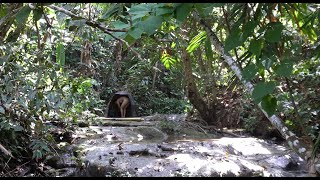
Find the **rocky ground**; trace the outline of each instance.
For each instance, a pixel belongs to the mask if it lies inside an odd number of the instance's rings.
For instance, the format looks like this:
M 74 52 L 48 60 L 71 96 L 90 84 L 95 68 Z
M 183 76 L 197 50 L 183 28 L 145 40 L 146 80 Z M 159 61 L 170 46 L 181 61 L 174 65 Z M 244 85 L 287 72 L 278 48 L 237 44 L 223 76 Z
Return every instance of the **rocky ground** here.
M 250 177 L 255 176 L 272 177 L 301 177 L 308 176 L 306 162 L 284 145 L 276 144 L 272 141 L 264 140 L 246 136 L 238 137 L 229 137 L 225 134 L 209 133 L 194 126 L 181 126 L 184 116 L 169 115 L 161 118 L 145 117 L 143 121 L 124 121 L 106 120 L 100 119 L 95 126 L 84 127 L 78 128 L 73 136 L 74 140 L 71 146 L 66 146 L 70 153 L 49 157 L 46 163 L 51 167 L 46 172 L 52 176 L 84 176 L 88 177 L 97 176 L 107 176 L 111 177 L 120 176 L 130 177 L 134 176 L 141 177 L 187 176 L 245 176 Z

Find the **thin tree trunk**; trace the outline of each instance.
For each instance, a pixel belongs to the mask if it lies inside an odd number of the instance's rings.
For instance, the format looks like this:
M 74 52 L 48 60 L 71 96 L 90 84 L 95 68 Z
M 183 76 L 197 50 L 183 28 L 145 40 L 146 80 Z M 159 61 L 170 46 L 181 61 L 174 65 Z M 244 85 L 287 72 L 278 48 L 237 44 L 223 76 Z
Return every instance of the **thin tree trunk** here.
M 239 67 L 236 62 L 231 56 L 228 52 L 225 52 L 223 45 L 219 40 L 215 33 L 211 30 L 210 26 L 207 25 L 203 19 L 201 19 L 197 12 L 194 12 L 194 15 L 196 18 L 205 29 L 207 33 L 207 35 L 210 39 L 211 42 L 214 46 L 216 51 L 221 54 L 224 58 L 225 61 L 236 75 L 241 81 L 244 85 L 249 93 L 252 94 L 252 92 L 254 88 L 252 83 L 243 79 L 242 77 L 242 73 Z M 286 140 L 291 148 L 295 151 L 302 157 L 307 161 L 310 157 L 309 150 L 303 142 L 299 140 L 297 136 L 285 126 L 280 118 L 276 115 L 268 116 L 268 115 L 263 109 L 261 106 L 261 103 L 259 103 L 258 106 L 269 120 L 273 126 L 277 128 L 281 134 Z

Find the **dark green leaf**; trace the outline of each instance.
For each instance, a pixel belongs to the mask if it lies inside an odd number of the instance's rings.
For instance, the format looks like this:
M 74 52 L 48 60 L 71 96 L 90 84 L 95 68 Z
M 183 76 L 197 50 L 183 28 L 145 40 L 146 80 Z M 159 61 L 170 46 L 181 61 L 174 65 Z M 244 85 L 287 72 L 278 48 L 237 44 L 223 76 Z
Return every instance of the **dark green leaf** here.
M 137 40 L 138 39 L 140 38 L 142 33 L 144 33 L 142 32 L 144 31 L 139 28 L 135 27 L 131 29 L 128 31 L 128 34 L 132 36 L 133 38 Z
M 267 71 L 268 68 L 269 69 L 276 60 L 276 58 L 273 54 L 271 57 L 263 56 L 261 59 L 261 63 Z
M 31 11 L 31 8 L 27 5 L 23 7 L 22 8 L 18 13 L 17 12 L 16 18 L 19 25 L 23 24 L 27 21 L 27 17 L 28 18 Z
M 33 12 L 33 17 L 34 21 L 38 21 L 42 16 L 43 13 L 41 9 L 34 9 Z
M 229 51 L 233 49 L 242 44 L 242 41 L 241 43 L 239 36 L 240 38 L 240 29 L 238 27 L 234 27 L 236 28 L 233 28 L 230 35 L 226 38 L 225 43 L 225 51 Z
M 254 30 L 254 28 L 259 24 L 255 21 L 250 21 L 246 23 L 243 28 L 243 32 L 242 39 L 240 40 L 244 41 L 250 36 L 253 34 Z
M 281 35 L 281 33 L 284 28 L 284 27 L 280 22 L 276 22 L 274 23 L 270 23 L 269 22 L 268 27 L 265 33 L 264 38 L 265 36 L 266 41 L 271 42 L 271 43 L 280 41 Z
M 190 3 L 184 3 L 182 4 L 176 8 L 176 18 L 179 23 L 182 23 L 184 20 L 189 14 L 192 8 L 192 4 Z
M 149 13 L 150 11 L 151 13 L 151 5 L 149 4 L 138 4 L 140 5 L 132 6 L 128 12 L 129 13 L 133 15 L 139 15 L 137 14 L 145 15 Z
M 112 4 L 112 5 L 108 10 L 102 17 L 105 21 L 106 20 L 117 12 L 118 12 L 120 8 L 119 9 L 119 4 Z
M 288 77 L 292 74 L 293 68 L 293 63 L 289 60 L 284 60 L 286 61 L 280 62 L 282 63 L 275 68 L 275 73 L 280 76 L 287 77 Z
M 115 29 L 124 29 L 129 27 L 131 25 L 122 22 L 120 21 L 116 21 L 112 23 L 112 24 Z
M 156 8 L 155 13 L 156 11 L 156 16 L 164 15 L 165 14 L 169 14 L 173 12 L 175 10 L 171 7 L 158 7 L 160 8 Z
M 205 50 L 206 56 L 209 62 L 212 62 L 213 60 L 213 53 L 210 40 L 209 38 L 206 38 L 205 45 Z
M 251 64 L 247 66 L 243 69 L 243 80 L 244 78 L 247 82 L 248 81 L 254 78 L 258 71 L 258 69 L 255 64 Z
M 141 29 L 143 29 L 143 31 L 147 33 L 148 36 L 152 35 L 161 25 L 163 21 L 163 17 L 159 16 L 149 16 L 146 20 L 139 23 L 138 27 Z
M 277 105 L 277 101 L 276 98 L 270 95 L 266 95 L 268 96 L 264 96 L 262 99 L 261 105 L 263 109 L 267 112 L 268 116 L 273 116 L 271 115 L 275 114 L 276 109 Z
M 253 39 L 250 44 L 249 47 L 249 51 L 253 53 L 255 55 L 257 56 L 255 57 L 259 57 L 261 53 L 261 51 L 263 47 L 264 43 L 263 39 L 261 39 L 257 40 Z
M 255 102 L 256 103 L 258 104 L 262 99 L 265 95 L 270 94 L 272 93 L 276 86 L 275 82 L 271 81 L 269 82 L 259 82 L 254 88 L 253 93 L 252 91 L 252 96 Z

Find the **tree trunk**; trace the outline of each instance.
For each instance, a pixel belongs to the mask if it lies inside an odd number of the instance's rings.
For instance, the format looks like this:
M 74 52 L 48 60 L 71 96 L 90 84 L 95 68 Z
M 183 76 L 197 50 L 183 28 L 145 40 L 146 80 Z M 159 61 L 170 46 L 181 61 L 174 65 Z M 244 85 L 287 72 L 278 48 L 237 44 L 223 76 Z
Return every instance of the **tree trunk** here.
M 301 141 L 299 139 L 293 132 L 289 130 L 278 116 L 274 114 L 274 115 L 270 116 L 265 112 L 261 106 L 261 103 L 257 104 L 261 110 L 269 120 L 273 126 L 277 128 L 277 129 L 286 140 L 289 146 L 303 158 L 308 161 L 309 164 L 310 162 L 310 157 L 311 153 L 310 147 L 308 147 Z M 242 78 L 242 73 L 236 62 L 231 56 L 228 52 L 225 52 L 223 45 L 219 40 L 215 33 L 211 30 L 210 26 L 207 25 L 203 19 L 201 19 L 197 12 L 194 12 L 194 15 L 196 18 L 205 29 L 208 37 L 215 48 L 215 50 L 223 56 L 225 61 L 236 75 L 241 82 L 242 82 L 249 93 L 252 94 L 253 88 L 254 90 L 253 85 L 251 82 L 247 81 Z M 309 170 L 313 168 L 309 166 Z
M 192 74 L 192 70 L 191 61 L 189 57 L 185 48 L 183 48 L 182 51 L 182 62 L 184 70 L 185 78 L 187 85 L 187 94 L 188 98 L 195 108 L 199 111 L 201 118 L 205 120 L 209 125 L 216 125 L 215 121 L 216 119 L 216 107 L 212 105 L 213 104 L 207 105 L 206 103 L 202 98 L 196 85 L 194 78 Z

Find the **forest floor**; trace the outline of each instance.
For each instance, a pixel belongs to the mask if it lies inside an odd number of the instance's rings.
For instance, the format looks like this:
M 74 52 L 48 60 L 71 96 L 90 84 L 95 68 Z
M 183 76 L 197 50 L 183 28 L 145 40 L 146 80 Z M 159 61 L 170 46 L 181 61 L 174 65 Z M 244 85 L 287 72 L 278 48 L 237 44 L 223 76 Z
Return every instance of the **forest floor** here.
M 232 134 L 222 134 L 200 130 L 194 126 L 181 126 L 184 116 L 174 115 L 167 115 L 159 119 L 160 118 L 145 117 L 143 121 L 107 120 L 101 119 L 96 121 L 96 125 L 85 127 L 78 127 L 73 134 L 73 140 L 71 144 L 64 147 L 68 152 L 55 156 L 49 157 L 46 162 L 47 166 L 46 174 L 50 176 L 83 176 L 90 177 L 94 176 L 123 177 L 155 177 L 178 176 L 212 176 L 216 177 L 223 176 L 245 176 L 250 177 L 254 176 L 271 177 L 303 177 L 310 176 L 307 171 L 307 167 L 306 162 L 284 144 L 278 144 L 271 140 L 264 140 L 249 136 L 238 131 L 239 137 L 232 137 Z

